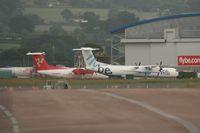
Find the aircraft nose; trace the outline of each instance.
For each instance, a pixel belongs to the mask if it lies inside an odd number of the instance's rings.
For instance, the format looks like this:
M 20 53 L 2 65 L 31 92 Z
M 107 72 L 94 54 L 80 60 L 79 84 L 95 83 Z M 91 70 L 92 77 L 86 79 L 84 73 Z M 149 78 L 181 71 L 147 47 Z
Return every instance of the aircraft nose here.
M 178 77 L 179 73 L 175 68 L 173 72 L 172 70 L 170 74 L 172 77 Z
M 178 77 L 179 76 L 179 72 L 175 71 L 175 76 Z

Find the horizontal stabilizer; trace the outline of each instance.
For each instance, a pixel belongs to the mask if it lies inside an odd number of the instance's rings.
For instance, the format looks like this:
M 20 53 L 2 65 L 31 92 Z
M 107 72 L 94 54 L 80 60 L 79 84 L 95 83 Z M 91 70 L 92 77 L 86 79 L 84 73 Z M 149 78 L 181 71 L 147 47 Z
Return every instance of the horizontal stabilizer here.
M 86 47 L 82 47 L 79 49 L 72 49 L 75 51 L 88 51 L 99 50 L 99 48 L 94 48 Z
M 25 55 L 45 55 L 45 52 L 37 52 L 35 53 L 29 52 Z

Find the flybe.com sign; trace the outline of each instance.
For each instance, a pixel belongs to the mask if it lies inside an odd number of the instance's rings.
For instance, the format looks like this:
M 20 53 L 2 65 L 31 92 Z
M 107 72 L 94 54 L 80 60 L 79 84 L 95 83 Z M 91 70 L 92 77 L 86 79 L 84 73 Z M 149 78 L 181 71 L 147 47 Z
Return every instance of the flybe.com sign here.
M 178 65 L 183 66 L 200 66 L 200 56 L 178 56 Z

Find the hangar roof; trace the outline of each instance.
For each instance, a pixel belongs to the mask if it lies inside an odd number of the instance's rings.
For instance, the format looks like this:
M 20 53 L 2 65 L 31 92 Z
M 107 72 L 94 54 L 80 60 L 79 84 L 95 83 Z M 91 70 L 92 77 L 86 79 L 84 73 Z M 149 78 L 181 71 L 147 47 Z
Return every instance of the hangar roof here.
M 112 30 L 111 33 L 111 34 L 124 32 L 125 29 L 136 26 L 148 23 L 159 21 L 173 19 L 181 18 L 185 17 L 189 17 L 200 16 L 200 12 L 196 12 L 198 13 L 186 13 L 174 15 L 168 16 L 164 16 L 156 18 L 142 20 L 132 24 L 127 24 L 123 25 L 120 27 Z

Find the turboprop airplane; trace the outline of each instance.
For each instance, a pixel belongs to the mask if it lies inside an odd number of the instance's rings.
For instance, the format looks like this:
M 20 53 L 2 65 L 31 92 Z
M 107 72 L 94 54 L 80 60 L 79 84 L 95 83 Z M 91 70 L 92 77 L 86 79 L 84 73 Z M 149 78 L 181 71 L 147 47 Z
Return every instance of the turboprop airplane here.
M 4 68 L 0 68 L 0 71 L 10 71 L 12 74 L 13 75 L 19 78 L 24 78 L 31 77 L 31 76 L 34 71 L 33 67 L 2 67 Z
M 44 57 L 45 53 L 44 52 L 34 53 L 29 52 L 27 55 L 31 55 L 35 66 L 36 72 L 40 74 L 54 77 L 69 78 L 91 78 L 89 79 L 98 78 L 98 79 L 100 78 L 102 79 L 107 78 L 109 77 L 102 74 L 97 73 L 91 70 L 88 70 L 84 68 L 74 68 L 59 66 L 55 66 L 49 65 L 46 61 Z
M 79 49 L 72 49 L 74 50 L 78 50 L 82 51 L 82 54 L 86 65 L 86 69 L 88 69 L 110 76 L 121 76 L 123 77 L 127 75 L 130 75 L 142 77 L 177 77 L 178 75 L 178 73 L 175 68 L 169 68 L 163 67 L 160 65 L 153 65 L 135 66 L 116 65 L 107 64 L 100 62 L 96 61 L 96 60 L 92 52 L 94 50 L 99 50 L 97 49 L 96 49 L 88 47 L 83 47 Z

